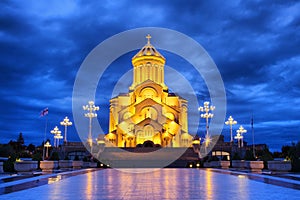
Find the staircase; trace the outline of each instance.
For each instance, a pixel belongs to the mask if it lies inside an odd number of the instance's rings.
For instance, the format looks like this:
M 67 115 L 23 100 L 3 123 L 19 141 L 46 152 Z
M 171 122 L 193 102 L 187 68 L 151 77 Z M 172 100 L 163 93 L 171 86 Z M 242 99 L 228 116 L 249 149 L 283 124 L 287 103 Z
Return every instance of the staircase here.
M 118 168 L 153 168 L 160 167 L 158 168 L 165 167 L 186 167 L 190 163 L 196 162 L 199 160 L 198 155 L 192 148 L 160 148 L 156 147 L 132 148 L 126 148 L 106 147 L 102 153 L 100 153 L 98 159 L 105 164 L 109 164 L 111 167 Z

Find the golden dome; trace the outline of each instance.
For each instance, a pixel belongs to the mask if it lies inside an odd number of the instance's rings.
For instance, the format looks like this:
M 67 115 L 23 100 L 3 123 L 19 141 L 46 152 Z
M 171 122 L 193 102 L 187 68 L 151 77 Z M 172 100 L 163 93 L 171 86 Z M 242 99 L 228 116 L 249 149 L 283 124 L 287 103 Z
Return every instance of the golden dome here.
M 155 48 L 150 42 L 151 35 L 150 37 L 149 33 L 146 37 L 148 40 L 147 44 L 132 58 L 132 62 L 133 66 L 136 66 L 140 64 L 141 63 L 149 62 L 154 61 L 158 61 L 159 63 L 164 65 L 165 63 L 165 59 Z

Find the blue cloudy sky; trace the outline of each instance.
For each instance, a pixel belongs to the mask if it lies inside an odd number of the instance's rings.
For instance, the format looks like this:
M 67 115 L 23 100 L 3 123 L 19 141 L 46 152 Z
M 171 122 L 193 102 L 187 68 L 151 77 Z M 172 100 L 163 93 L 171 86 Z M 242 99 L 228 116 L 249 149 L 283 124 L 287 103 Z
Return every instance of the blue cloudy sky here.
M 231 115 L 250 132 L 244 136 L 251 143 L 250 119 L 253 112 L 256 143 L 267 143 L 272 150 L 279 150 L 281 146 L 300 140 L 300 30 L 300 2 L 296 1 L 153 1 L 97 1 L 87 3 L 86 1 L 5 1 L 0 1 L 0 107 L 0 143 L 6 143 L 11 139 L 16 139 L 20 131 L 25 136 L 25 143 L 40 144 L 43 139 L 45 118 L 39 118 L 39 113 L 44 107 L 49 107 L 47 138 L 51 136 L 49 131 L 67 115 L 72 121 L 72 92 L 76 74 L 85 57 L 101 42 L 117 33 L 130 29 L 144 27 L 161 27 L 176 30 L 189 36 L 202 45 L 217 65 L 225 84 L 227 99 L 227 115 Z M 137 52 L 133 52 L 118 59 L 107 71 L 103 77 L 105 84 L 101 86 L 103 95 L 95 101 L 101 107 L 98 118 L 102 127 L 108 126 L 109 100 L 113 87 L 121 76 L 131 68 L 130 58 Z M 193 80 L 193 72 L 189 65 L 182 62 L 182 66 L 173 66 L 182 69 L 184 76 L 189 80 Z M 200 83 L 193 86 L 198 92 L 200 101 L 209 99 Z M 167 64 L 171 66 L 181 63 L 166 52 Z M 69 132 L 69 140 L 79 140 L 76 131 L 73 126 Z M 224 127 L 223 134 L 229 140 L 228 127 Z

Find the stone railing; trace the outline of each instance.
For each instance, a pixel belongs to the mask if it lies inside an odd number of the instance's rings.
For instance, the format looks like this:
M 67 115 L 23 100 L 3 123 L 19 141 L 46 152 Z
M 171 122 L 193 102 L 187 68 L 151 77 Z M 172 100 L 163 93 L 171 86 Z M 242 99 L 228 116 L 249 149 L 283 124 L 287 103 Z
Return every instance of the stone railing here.
M 263 161 L 253 161 L 237 160 L 232 160 L 232 168 L 242 169 L 246 169 L 250 170 L 254 172 L 258 172 L 262 171 L 263 167 L 264 169 L 264 165 Z
M 236 168 L 241 169 L 245 168 L 245 161 L 243 160 L 232 160 L 232 168 Z
M 261 172 L 264 167 L 264 165 L 263 161 L 245 161 L 245 168 L 248 169 L 249 169 L 254 172 Z
M 72 167 L 72 162 L 74 161 L 70 160 L 59 160 L 58 164 L 60 169 L 63 170 L 71 170 L 73 166 Z
M 209 162 L 205 162 L 204 164 L 204 167 L 221 168 L 229 168 L 230 164 L 230 161 L 213 161 Z
M 31 173 L 36 170 L 37 170 L 38 166 L 38 161 L 27 161 L 19 160 L 21 161 L 16 161 L 14 164 L 14 169 L 18 172 L 16 173 L 25 174 Z
M 292 168 L 291 161 L 268 161 L 268 169 L 272 171 L 285 172 L 290 171 Z
M 83 166 L 83 161 L 75 161 L 75 159 L 72 163 L 73 170 L 74 169 L 81 169 Z
M 50 173 L 57 169 L 58 169 L 58 161 L 41 161 L 40 164 L 40 168 L 41 168 L 43 172 L 48 172 Z

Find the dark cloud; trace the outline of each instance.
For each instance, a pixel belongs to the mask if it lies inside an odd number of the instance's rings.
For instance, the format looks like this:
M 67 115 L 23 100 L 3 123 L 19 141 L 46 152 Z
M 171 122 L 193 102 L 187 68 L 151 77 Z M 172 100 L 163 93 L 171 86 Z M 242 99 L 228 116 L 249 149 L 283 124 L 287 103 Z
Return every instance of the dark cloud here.
M 210 1 L 160 1 L 156 0 L 133 3 L 128 1 L 106 1 L 87 3 L 83 1 L 67 1 L 63 3 L 59 1 L 30 1 L 24 2 L 0 1 L 0 108 L 1 144 L 17 137 L 19 132 L 23 132 L 26 142 L 40 143 L 43 138 L 44 119 L 39 117 L 39 112 L 45 107 L 49 107 L 49 129 L 58 124 L 66 115 L 71 118 L 72 90 L 77 71 L 84 59 L 95 46 L 112 35 L 133 28 L 148 26 L 156 26 L 174 29 L 190 36 L 197 41 L 205 48 L 217 65 L 223 78 L 227 94 L 227 113 L 249 129 L 245 137 L 250 140 L 250 119 L 253 113 L 255 120 L 255 131 L 258 143 L 268 143 L 272 149 L 278 149 L 284 144 L 299 140 L 297 133 L 300 125 L 299 118 L 300 75 L 299 70 L 300 56 L 300 3 L 296 1 L 234 1 L 230 2 Z M 131 52 L 117 60 L 107 69 L 100 81 L 95 102 L 102 108 L 98 118 L 104 128 L 108 123 L 109 100 L 114 86 L 122 75 L 131 68 L 131 57 L 136 52 Z M 200 103 L 210 98 L 203 80 L 186 61 L 167 52 L 161 51 L 167 59 L 167 64 L 181 73 L 191 82 Z M 70 135 L 71 139 L 79 139 L 73 126 Z M 223 133 L 227 137 L 228 130 L 225 126 Z M 194 125 L 196 120 L 195 116 L 189 124 Z M 200 128 L 200 133 L 204 131 Z

